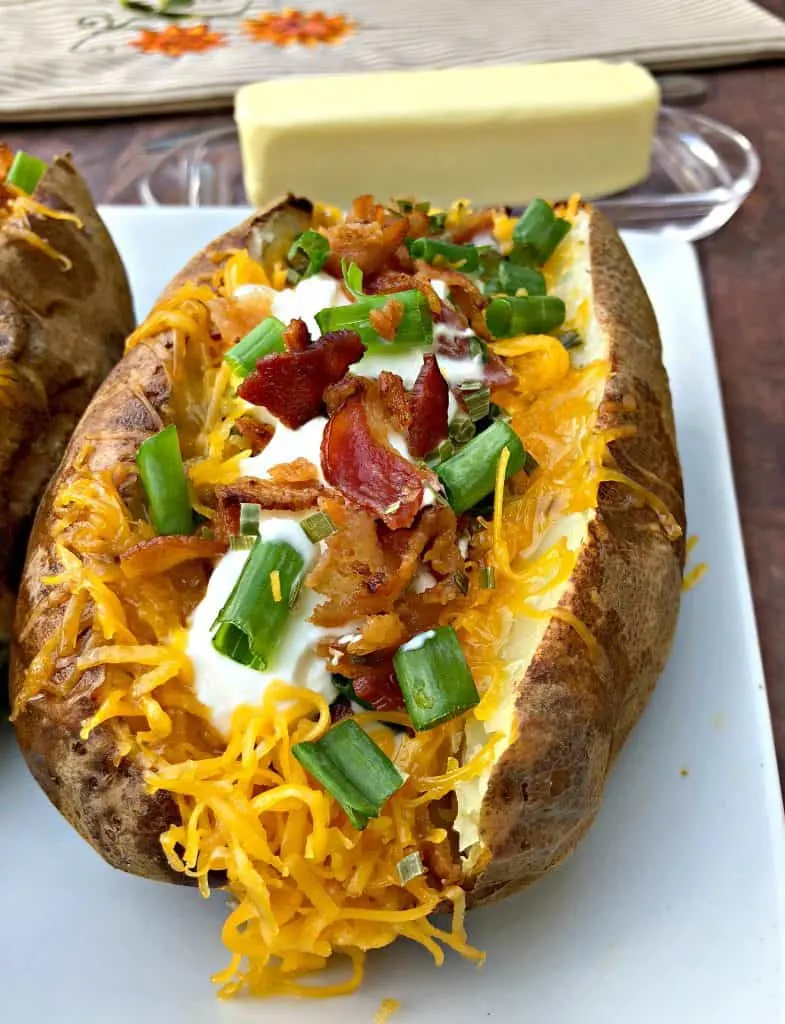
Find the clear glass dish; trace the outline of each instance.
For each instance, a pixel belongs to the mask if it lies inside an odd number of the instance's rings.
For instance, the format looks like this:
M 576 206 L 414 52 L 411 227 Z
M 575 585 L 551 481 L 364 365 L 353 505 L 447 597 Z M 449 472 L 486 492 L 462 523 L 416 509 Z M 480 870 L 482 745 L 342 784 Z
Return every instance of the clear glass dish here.
M 651 173 L 647 180 L 633 189 L 596 201 L 618 227 L 665 231 L 695 241 L 714 233 L 730 219 L 755 186 L 760 170 L 760 160 L 752 144 L 740 133 L 708 117 L 675 107 L 662 107 L 653 148 Z M 142 203 L 152 205 L 223 206 L 246 205 L 239 148 L 235 128 L 226 127 L 189 135 L 179 135 L 156 140 L 148 168 L 138 180 L 138 194 Z

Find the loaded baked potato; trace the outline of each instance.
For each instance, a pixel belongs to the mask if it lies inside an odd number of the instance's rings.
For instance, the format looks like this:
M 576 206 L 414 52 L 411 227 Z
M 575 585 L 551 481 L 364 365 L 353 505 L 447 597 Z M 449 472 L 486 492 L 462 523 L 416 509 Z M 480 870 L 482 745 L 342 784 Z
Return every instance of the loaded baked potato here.
M 463 909 L 507 895 L 541 878 L 573 850 L 597 813 L 609 768 L 649 697 L 668 655 L 678 612 L 684 553 L 684 505 L 669 391 L 653 310 L 623 244 L 604 216 L 575 200 L 556 208 L 536 200 L 519 220 L 458 204 L 445 214 L 405 200 L 386 208 L 362 196 L 347 217 L 291 196 L 256 214 L 200 253 L 168 287 L 78 426 L 37 516 L 20 596 L 11 688 L 16 731 L 28 765 L 52 802 L 110 864 L 151 879 L 227 886 L 235 902 L 223 933 L 231 955 L 221 991 L 301 992 L 301 977 L 343 952 L 354 964 L 352 979 L 328 994 L 359 984 L 365 952 L 404 936 L 424 945 L 439 963 L 445 945 L 477 958 L 463 931 Z M 428 918 L 436 908 L 452 908 L 453 928 L 444 930 Z
M 24 556 L 26 534 L 41 494 L 63 455 L 67 441 L 99 384 L 121 356 L 123 341 L 134 325 L 130 291 L 122 262 L 82 180 L 68 156 L 57 157 L 49 167 L 30 155 L 0 147 L 0 475 L 0 661 L 4 662 L 11 629 L 14 595 Z

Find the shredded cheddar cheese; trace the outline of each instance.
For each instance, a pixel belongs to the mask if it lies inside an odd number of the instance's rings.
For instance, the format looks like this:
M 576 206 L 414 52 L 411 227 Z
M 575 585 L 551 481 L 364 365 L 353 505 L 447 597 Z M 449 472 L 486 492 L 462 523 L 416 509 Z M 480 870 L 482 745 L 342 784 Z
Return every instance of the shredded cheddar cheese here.
M 653 508 L 669 537 L 676 523 L 663 501 L 628 479 L 609 460 L 609 444 L 630 429 L 596 430 L 598 403 L 611 368 L 603 360 L 575 367 L 563 346 L 550 336 L 528 336 L 497 343 L 493 349 L 512 363 L 519 383 L 497 395 L 523 444 L 539 463 L 521 494 L 505 477 L 511 452 L 505 447 L 498 462 L 493 523 L 482 535 L 488 562 L 496 571 L 496 587 L 483 591 L 472 574 L 468 607 L 452 617 L 481 696 L 473 718 L 487 726 L 486 741 L 462 759 L 463 722 L 453 721 L 413 736 L 381 730 L 377 741 L 406 779 L 364 831 L 355 831 L 333 796 L 314 783 L 292 752 L 294 744 L 319 739 L 330 725 L 330 708 L 320 694 L 279 682 L 266 687 L 261 704 L 236 709 L 227 739 L 215 733 L 208 710 L 195 698 L 184 636 L 194 601 L 165 573 L 127 578 L 116 555 L 154 535 L 151 525 L 132 514 L 121 494 L 127 471 L 120 467 L 92 471 L 86 445 L 53 500 L 57 516 L 53 534 L 60 569 L 47 580 L 52 602 L 33 616 L 61 608 L 61 622 L 30 666 L 14 712 L 40 693 L 66 693 L 87 678 L 97 697 L 96 712 L 82 725 L 83 740 L 99 727 L 113 731 L 117 763 L 129 755 L 144 764 L 149 792 L 171 794 L 181 817 L 160 839 L 171 870 L 195 880 L 203 897 L 211 895 L 211 873 L 225 872 L 233 905 L 221 932 L 230 963 L 213 978 L 224 998 L 242 991 L 313 998 L 353 992 L 361 983 L 366 952 L 404 937 L 421 945 L 441 965 L 446 947 L 479 964 L 484 956 L 468 943 L 464 927 L 465 891 L 426 874 L 401 885 L 395 865 L 423 842 L 443 843 L 448 833 L 429 820 L 428 807 L 490 771 L 508 737 L 490 727 L 505 697 L 506 669 L 500 653 L 513 616 L 557 617 L 575 629 L 593 657 L 603 656 L 592 633 L 566 609 L 548 607 L 547 594 L 570 577 L 577 555 L 563 536 L 546 545 L 547 530 L 558 518 L 594 510 L 603 481 L 628 482 L 632 496 Z M 150 345 L 170 372 L 172 417 L 177 424 L 197 511 L 212 515 L 206 493 L 218 483 L 234 481 L 247 454 L 232 428 L 249 407 L 233 394 L 230 372 L 222 361 L 227 345 L 211 333 L 210 302 L 232 296 L 241 285 L 285 286 L 278 269 L 271 276 L 243 250 L 225 254 L 208 284 L 187 284 L 163 300 L 128 340 L 127 349 Z M 337 957 L 346 963 L 344 977 L 320 984 L 313 978 Z M 373 733 L 376 722 L 397 720 L 394 713 L 361 712 L 355 718 Z M 515 221 L 497 215 L 495 237 L 508 241 Z M 449 925 L 440 928 L 430 916 L 445 905 L 452 910 Z M 280 575 L 273 570 L 269 581 L 274 600 L 282 600 Z M 385 999 L 376 1018 L 386 1020 L 399 1004 Z M 447 215 L 457 224 L 470 207 L 460 202 Z M 315 224 L 329 224 L 332 212 L 320 210 Z M 578 199 L 572 199 L 567 212 L 575 216 Z

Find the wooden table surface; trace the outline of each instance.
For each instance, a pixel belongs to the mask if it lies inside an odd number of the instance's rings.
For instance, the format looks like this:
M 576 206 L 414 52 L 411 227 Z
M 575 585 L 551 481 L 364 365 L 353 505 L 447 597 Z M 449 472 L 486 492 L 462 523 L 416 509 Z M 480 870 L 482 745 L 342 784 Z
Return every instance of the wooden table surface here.
M 763 171 L 757 189 L 737 216 L 718 235 L 700 243 L 699 250 L 707 287 L 725 404 L 737 488 L 772 711 L 781 780 L 785 786 L 785 498 L 785 240 L 785 65 L 759 65 L 700 73 L 710 90 L 700 110 L 733 126 L 750 138 L 762 157 Z M 145 150 L 153 139 L 181 130 L 231 125 L 229 113 L 63 125 L 5 126 L 0 133 L 11 146 L 32 150 L 44 157 L 71 149 L 100 203 L 139 201 L 133 183 L 145 162 Z M 785 18 L 785 0 L 769 0 L 763 5 Z

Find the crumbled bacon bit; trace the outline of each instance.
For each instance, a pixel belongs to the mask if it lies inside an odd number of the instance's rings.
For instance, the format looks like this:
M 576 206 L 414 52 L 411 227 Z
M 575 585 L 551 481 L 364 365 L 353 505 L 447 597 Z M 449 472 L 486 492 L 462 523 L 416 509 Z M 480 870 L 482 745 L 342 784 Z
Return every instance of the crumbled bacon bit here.
M 423 363 L 408 399 L 409 420 L 408 429 L 408 448 L 414 456 L 422 458 L 437 447 L 439 443 L 448 436 L 448 421 L 449 391 L 447 383 L 440 371 L 434 354 L 426 354 L 423 358 Z
M 404 703 L 399 684 L 390 662 L 367 669 L 365 673 L 353 679 L 353 686 L 356 697 L 360 700 L 371 705 L 375 711 L 392 711 L 404 708 Z
M 263 451 L 273 436 L 274 428 L 272 424 L 262 422 L 250 415 L 243 415 L 235 421 L 235 429 L 245 443 L 250 447 L 252 455 L 258 455 Z
M 379 336 L 389 342 L 394 341 L 396 333 L 403 319 L 404 313 L 404 306 L 399 300 L 389 299 L 381 309 L 373 309 L 369 314 L 369 322 Z
M 492 231 L 494 224 L 493 210 L 487 209 L 472 212 L 463 216 L 458 224 L 450 232 L 451 240 L 457 244 L 463 244 L 469 242 L 478 234 Z
M 14 151 L 4 143 L 0 143 L 0 183 L 4 183 L 10 170 L 14 160 Z
M 418 259 L 417 264 L 418 272 L 426 276 L 431 280 L 440 279 L 450 288 L 450 299 L 463 315 L 475 334 L 487 341 L 492 340 L 485 321 L 483 312 L 488 301 L 476 284 L 465 275 L 448 268 L 432 266 Z
M 306 324 L 302 319 L 294 319 L 288 325 L 283 333 L 283 341 L 286 349 L 291 352 L 300 352 L 305 350 L 311 343 L 310 333 Z
M 330 245 L 330 255 L 326 263 L 327 271 L 337 277 L 341 277 L 341 260 L 356 263 L 362 272 L 367 275 L 375 273 L 387 265 L 406 236 L 408 221 L 406 217 L 393 219 L 389 224 L 348 222 L 323 229 L 322 233 L 328 238 Z
M 271 289 L 260 287 L 241 296 L 216 297 L 207 303 L 213 326 L 226 345 L 233 345 L 243 338 L 262 321 L 271 314 L 274 293 Z
M 319 483 L 301 481 L 296 479 L 271 481 L 247 477 L 242 477 L 232 483 L 215 487 L 217 503 L 214 525 L 217 535 L 224 539 L 239 533 L 239 510 L 242 503 L 259 504 L 263 510 L 286 511 L 298 511 L 315 508 L 324 489 Z M 284 466 L 275 468 L 283 472 Z
M 433 475 L 417 468 L 388 444 L 382 429 L 383 419 L 375 409 L 370 394 L 350 397 L 329 420 L 324 432 L 321 449 L 322 469 L 326 480 L 346 497 L 381 519 L 393 529 L 410 526 L 421 506 L 426 484 L 432 481 Z
M 348 652 L 352 655 L 360 655 L 386 649 L 395 650 L 408 639 L 406 630 L 398 614 L 394 613 L 383 613 L 369 616 L 363 625 L 359 638 L 348 644 Z
M 330 718 L 332 725 L 346 718 L 352 717 L 352 711 L 351 702 L 347 696 L 339 695 L 330 706 Z
M 278 464 L 269 469 L 269 475 L 275 483 L 286 484 L 319 483 L 319 472 L 317 467 L 309 460 L 303 457 L 299 457 L 291 462 Z
M 226 542 L 198 536 L 166 535 L 140 542 L 128 548 L 120 557 L 120 564 L 126 576 L 133 578 L 162 573 L 188 562 L 200 559 L 214 559 L 226 552 Z
M 248 402 L 265 407 L 290 429 L 297 429 L 319 414 L 323 408 L 323 396 L 326 388 L 342 379 L 350 366 L 362 358 L 365 348 L 358 334 L 352 331 L 337 331 L 326 334 L 305 350 L 271 354 L 260 360 L 256 369 L 241 383 L 237 394 Z
M 408 397 L 400 376 L 389 371 L 381 371 L 377 380 L 379 395 L 387 416 L 394 427 L 399 433 L 405 435 L 409 432 L 410 420 L 410 411 Z
M 364 283 L 364 291 L 368 294 L 387 294 L 410 290 L 416 287 L 414 276 L 401 270 L 386 268 L 371 276 Z
M 363 377 L 348 374 L 342 380 L 328 387 L 324 394 L 324 403 L 328 417 L 333 415 L 352 395 L 364 393 L 365 383 Z

